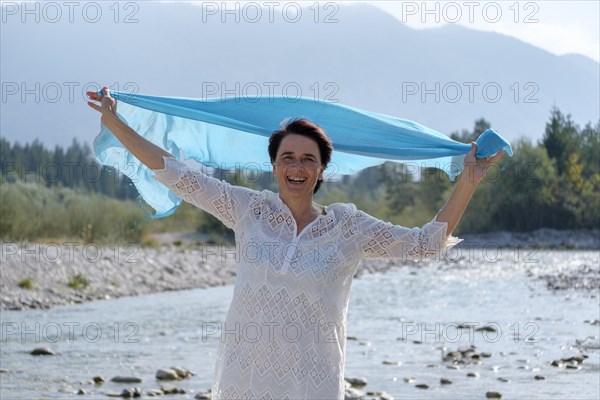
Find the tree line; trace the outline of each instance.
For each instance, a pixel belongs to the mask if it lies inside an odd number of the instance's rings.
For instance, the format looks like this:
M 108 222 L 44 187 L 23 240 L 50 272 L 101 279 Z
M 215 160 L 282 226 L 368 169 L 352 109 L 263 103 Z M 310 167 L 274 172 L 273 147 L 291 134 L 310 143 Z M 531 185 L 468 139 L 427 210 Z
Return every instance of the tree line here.
M 128 177 L 121 174 L 112 167 L 102 166 L 95 161 L 91 148 L 86 144 L 80 144 L 75 138 L 67 148 L 58 145 L 53 149 L 47 149 L 37 138 L 30 144 L 21 145 L 17 142 L 12 144 L 4 138 L 0 138 L 0 171 L 2 182 L 27 182 L 36 183 L 49 188 L 54 187 L 60 187 L 84 190 L 86 192 L 102 194 L 119 199 L 136 199 L 137 193 Z
M 593 126 L 590 122 L 583 128 L 578 127 L 572 120 L 570 115 L 565 115 L 555 106 L 551 111 L 542 139 L 534 144 L 527 138 L 521 138 L 511 143 L 515 155 L 511 158 L 506 155 L 501 158 L 478 187 L 456 231 L 483 232 L 503 230 L 514 231 L 529 231 L 541 228 L 565 229 L 596 228 L 600 226 L 600 120 Z M 386 196 L 390 214 L 401 220 L 414 220 L 415 215 L 436 213 L 444 204 L 454 186 L 442 171 L 435 169 L 422 170 L 419 183 L 405 175 L 401 165 L 388 164 L 381 167 L 382 182 L 386 188 Z M 465 143 L 475 140 L 480 134 L 492 126 L 484 119 L 478 119 L 472 131 L 465 130 L 451 135 L 452 139 Z
M 145 218 L 137 193 L 129 179 L 112 168 L 97 164 L 90 147 L 75 140 L 66 148 L 57 146 L 50 151 L 38 140 L 23 146 L 0 137 L 1 216 L 0 233 L 1 238 L 33 239 L 53 235 L 70 236 L 74 234 L 93 239 L 108 236 L 115 227 L 119 227 L 117 237 L 140 240 L 142 228 L 148 232 L 191 229 L 212 233 L 216 237 L 231 238 L 230 232 L 211 216 L 186 204 L 170 217 L 160 220 Z M 512 142 L 514 157 L 503 156 L 478 187 L 455 232 L 528 231 L 541 228 L 571 229 L 600 227 L 600 121 L 580 128 L 556 107 L 551 110 L 542 139 L 535 144 L 525 137 Z M 355 203 L 357 207 L 381 219 L 406 226 L 420 226 L 432 219 L 449 197 L 455 185 L 442 170 L 431 168 L 419 170 L 417 174 L 402 164 L 386 163 L 352 176 L 344 176 L 335 181 L 325 182 L 314 199 L 322 204 L 341 202 Z M 217 170 L 216 175 L 234 184 L 260 189 L 277 190 L 276 185 L 270 173 L 254 176 Z M 452 133 L 450 138 L 468 144 L 492 125 L 484 119 L 478 119 L 472 129 Z M 34 214 L 38 216 L 34 224 L 31 218 Z M 70 223 L 58 223 L 57 218 Z

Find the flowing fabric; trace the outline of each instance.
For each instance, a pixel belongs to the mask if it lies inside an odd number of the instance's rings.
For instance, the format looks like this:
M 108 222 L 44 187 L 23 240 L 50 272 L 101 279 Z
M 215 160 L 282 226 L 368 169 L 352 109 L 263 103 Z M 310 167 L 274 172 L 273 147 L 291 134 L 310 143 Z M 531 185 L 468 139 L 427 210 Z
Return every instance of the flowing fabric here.
M 239 97 L 200 99 L 175 97 L 163 97 L 118 92 L 111 92 L 111 96 L 118 100 L 117 114 L 120 119 L 140 135 L 179 158 L 186 157 L 207 165 L 224 169 L 240 169 L 262 171 L 272 171 L 267 149 L 269 136 L 288 118 L 306 118 L 324 128 L 333 143 L 334 151 L 325 176 L 353 174 L 363 169 L 390 161 L 408 164 L 420 168 L 434 167 L 443 170 L 452 181 L 463 170 L 464 156 L 471 150 L 471 145 L 454 141 L 444 134 L 415 122 L 340 104 L 315 99 L 278 96 L 264 97 Z M 101 125 L 101 131 L 93 143 L 97 161 L 103 165 L 114 167 L 132 180 L 142 198 L 156 211 L 155 218 L 169 216 L 182 202 L 175 194 L 153 178 L 154 172 L 145 166 L 126 149 L 105 125 Z M 488 129 L 477 138 L 477 159 L 490 156 L 503 149 L 510 157 L 513 153 L 510 143 L 494 130 Z

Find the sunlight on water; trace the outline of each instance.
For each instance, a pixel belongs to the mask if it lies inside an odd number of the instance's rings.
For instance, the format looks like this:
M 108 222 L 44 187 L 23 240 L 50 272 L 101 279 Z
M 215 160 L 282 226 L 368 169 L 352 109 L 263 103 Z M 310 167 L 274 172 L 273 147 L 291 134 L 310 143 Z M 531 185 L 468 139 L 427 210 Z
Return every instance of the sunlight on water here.
M 461 258 L 449 263 L 430 263 L 417 267 L 396 268 L 384 274 L 365 274 L 353 282 L 346 335 L 357 338 L 346 343 L 346 376 L 367 378 L 369 383 L 364 390 L 384 390 L 396 398 L 448 399 L 461 398 L 484 398 L 487 391 L 501 392 L 504 398 L 557 399 L 597 399 L 600 388 L 600 325 L 591 323 L 600 316 L 598 291 L 550 291 L 538 275 L 567 272 L 582 265 L 598 266 L 598 252 L 539 251 L 532 257 L 515 261 L 513 256 L 493 261 Z M 224 320 L 233 289 L 229 286 L 155 294 L 57 307 L 48 310 L 2 311 L 1 399 L 74 398 L 79 387 L 95 398 L 130 387 L 139 386 L 143 392 L 159 388 L 162 383 L 154 378 L 157 369 L 180 366 L 194 372 L 196 376 L 173 383 L 187 392 L 170 398 L 193 398 L 196 393 L 210 389 L 219 337 L 210 330 Z M 480 364 L 460 365 L 459 369 L 448 369 L 450 363 L 442 361 L 442 352 L 456 351 L 460 345 L 474 345 L 476 353 L 489 352 L 492 356 L 480 358 Z M 552 361 L 581 353 L 588 356 L 580 370 L 551 366 Z M 117 384 L 109 381 L 116 374 L 143 377 L 140 384 Z M 56 351 L 56 356 L 31 356 L 29 351 L 44 346 Z M 88 382 L 98 374 L 108 381 L 100 386 Z M 485 325 L 492 326 L 495 332 L 481 332 L 474 329 Z M 440 385 L 440 377 L 452 380 L 452 384 Z M 471 324 L 471 329 L 457 329 L 458 324 Z M 428 390 L 415 388 L 418 383 L 430 385 Z M 479 372 L 479 378 L 467 377 L 468 372 Z M 404 382 L 407 376 L 416 379 L 411 383 Z M 384 359 L 400 364 L 383 364 Z M 544 376 L 545 380 L 535 380 L 536 375 Z

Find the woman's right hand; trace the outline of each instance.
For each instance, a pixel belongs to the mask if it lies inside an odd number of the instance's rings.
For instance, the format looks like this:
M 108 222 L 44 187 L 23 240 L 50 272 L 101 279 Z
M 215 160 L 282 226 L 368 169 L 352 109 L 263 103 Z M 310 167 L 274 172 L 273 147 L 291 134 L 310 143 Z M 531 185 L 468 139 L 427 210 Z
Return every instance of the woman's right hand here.
M 87 96 L 92 100 L 100 103 L 100 105 L 94 103 L 90 101 L 86 102 L 90 107 L 103 114 L 103 116 L 107 114 L 111 114 L 116 115 L 116 111 L 117 103 L 116 99 L 112 98 L 110 95 L 109 88 L 105 86 L 102 89 L 103 97 L 100 97 L 97 92 L 93 91 L 87 91 Z

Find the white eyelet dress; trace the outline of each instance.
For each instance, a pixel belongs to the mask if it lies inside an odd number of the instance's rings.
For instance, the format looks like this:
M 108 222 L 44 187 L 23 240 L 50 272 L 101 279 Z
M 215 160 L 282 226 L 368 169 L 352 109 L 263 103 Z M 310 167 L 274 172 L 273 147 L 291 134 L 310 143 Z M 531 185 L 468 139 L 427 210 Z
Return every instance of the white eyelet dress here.
M 353 204 L 334 203 L 298 234 L 296 224 L 289 209 L 276 194 L 268 190 L 258 191 L 232 185 L 208 175 L 182 161 L 165 157 L 165 167 L 155 171 L 154 178 L 164 184 L 182 199 L 212 214 L 235 232 L 237 264 L 233 297 L 221 333 L 212 391 L 213 399 L 301 399 L 338 400 L 344 398 L 345 330 L 350 287 L 360 260 L 364 258 L 392 258 L 417 259 L 438 255 L 463 240 L 446 234 L 447 224 L 434 219 L 421 228 L 408 228 L 384 222 L 358 210 Z

